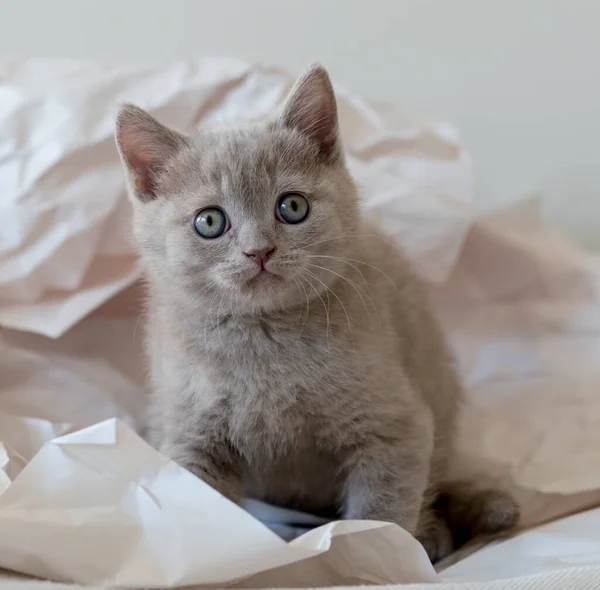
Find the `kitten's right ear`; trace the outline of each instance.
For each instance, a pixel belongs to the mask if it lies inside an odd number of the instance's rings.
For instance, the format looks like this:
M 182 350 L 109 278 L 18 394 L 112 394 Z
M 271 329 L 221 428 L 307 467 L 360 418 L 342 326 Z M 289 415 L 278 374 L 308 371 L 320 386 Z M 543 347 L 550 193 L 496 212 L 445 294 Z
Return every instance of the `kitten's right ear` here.
M 313 141 L 317 145 L 322 156 L 327 160 L 333 160 L 338 156 L 341 150 L 338 135 L 338 120 L 335 94 L 327 71 L 318 64 L 314 64 L 306 70 L 293 87 L 284 105 L 281 120 L 285 126 L 295 129 Z
M 121 106 L 116 119 L 116 141 L 122 161 L 130 177 L 133 191 L 138 198 L 143 201 L 153 200 L 157 197 L 158 182 L 162 173 L 167 169 L 168 165 L 172 160 L 187 144 L 187 139 L 182 135 L 168 128 L 160 123 L 145 111 L 138 107 L 129 104 Z

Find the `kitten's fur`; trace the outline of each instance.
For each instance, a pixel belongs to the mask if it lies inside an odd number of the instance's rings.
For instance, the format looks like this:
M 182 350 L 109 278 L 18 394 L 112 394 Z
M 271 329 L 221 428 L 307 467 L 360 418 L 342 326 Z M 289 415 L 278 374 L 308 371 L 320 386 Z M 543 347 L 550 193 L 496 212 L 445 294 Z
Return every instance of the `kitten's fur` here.
M 307 511 L 340 514 L 344 518 L 394 521 L 421 539 L 433 560 L 451 551 L 450 514 L 469 514 L 455 525 L 472 533 L 504 530 L 517 522 L 517 507 L 504 494 L 443 490 L 461 389 L 442 334 L 431 313 L 423 287 L 402 255 L 359 212 L 357 189 L 346 168 L 338 134 L 335 96 L 325 70 L 315 65 L 299 80 L 278 116 L 269 121 L 205 131 L 191 138 L 168 129 L 134 106 L 123 106 L 117 118 L 117 141 L 127 174 L 135 212 L 133 229 L 149 285 L 148 340 L 152 382 L 150 439 L 158 448 L 236 502 L 243 494 Z M 218 239 L 200 238 L 191 224 L 197 210 L 217 205 L 226 211 L 232 228 Z M 306 195 L 311 206 L 307 220 L 294 226 L 280 222 L 274 213 L 278 197 L 289 190 Z M 258 267 L 244 252 L 265 248 L 276 248 L 265 268 L 276 274 L 258 273 Z M 476 514 L 460 509 L 466 503 L 480 506 Z M 443 500 L 443 513 L 434 509 Z

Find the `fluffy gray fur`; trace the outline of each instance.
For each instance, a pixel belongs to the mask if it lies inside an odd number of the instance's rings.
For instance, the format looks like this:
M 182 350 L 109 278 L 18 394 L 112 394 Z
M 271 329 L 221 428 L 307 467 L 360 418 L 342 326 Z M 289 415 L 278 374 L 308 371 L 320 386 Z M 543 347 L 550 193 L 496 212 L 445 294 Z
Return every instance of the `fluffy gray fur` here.
M 426 292 L 404 256 L 360 213 L 357 189 L 347 169 L 339 139 L 335 97 L 326 70 L 313 65 L 296 84 L 280 112 L 271 119 L 240 126 L 203 130 L 192 138 L 165 127 L 136 106 L 122 106 L 117 119 L 117 140 L 134 206 L 133 234 L 146 271 L 149 294 L 147 347 L 150 361 L 152 391 L 148 437 L 155 446 L 235 502 L 245 495 L 310 512 L 339 515 L 344 518 L 392 521 L 420 538 L 433 560 L 453 549 L 454 526 L 470 534 L 503 530 L 515 524 L 518 513 L 514 502 L 505 494 L 448 490 L 446 469 L 462 392 L 444 337 L 430 310 Z M 225 210 L 232 228 L 219 238 L 205 240 L 194 231 L 193 220 L 198 210 L 215 205 Z M 287 192 L 299 193 L 309 199 L 309 215 L 303 223 L 285 224 L 274 214 L 279 196 Z M 262 272 L 246 251 L 274 249 Z M 469 515 L 453 524 L 450 514 Z M 463 507 L 478 505 L 476 515 Z

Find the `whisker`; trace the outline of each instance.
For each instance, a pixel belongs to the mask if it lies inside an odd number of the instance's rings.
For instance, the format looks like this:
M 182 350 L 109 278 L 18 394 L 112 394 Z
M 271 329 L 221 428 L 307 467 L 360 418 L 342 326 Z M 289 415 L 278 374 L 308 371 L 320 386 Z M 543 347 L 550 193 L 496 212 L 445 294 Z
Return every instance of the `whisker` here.
M 314 246 L 319 245 L 338 240 L 342 240 L 347 239 L 365 237 L 371 237 L 376 238 L 380 240 L 389 245 L 404 258 L 404 254 L 399 246 L 394 242 L 390 239 L 379 234 L 373 233 L 359 233 L 357 234 L 346 234 L 342 236 L 333 237 L 315 242 L 310 243 L 305 246 L 305 249 Z
M 221 308 L 225 298 L 226 293 L 224 290 L 221 296 L 217 312 L 216 324 L 218 336 L 222 347 L 224 346 L 224 343 L 222 337 L 220 328 L 221 326 Z
M 325 304 L 324 300 L 321 295 L 308 278 L 306 278 L 303 273 L 300 277 L 308 283 L 310 287 L 314 290 L 316 294 L 322 303 L 325 311 L 327 323 L 326 333 L 327 335 L 327 342 L 329 347 L 329 341 L 330 323 L 329 312 L 328 308 Z M 309 272 L 308 270 L 304 272 Z
M 359 296 L 365 308 L 366 312 L 368 316 L 369 311 L 365 300 L 361 292 L 361 289 L 354 282 L 340 274 L 330 269 L 311 263 L 306 263 L 311 266 L 330 273 L 336 276 L 345 281 L 353 287 Z M 379 319 L 378 311 L 371 297 L 366 293 L 365 293 L 371 304 L 375 312 Z
M 343 257 L 329 256 L 321 255 L 307 254 L 305 258 L 324 258 L 336 260 L 340 261 L 345 263 L 355 270 L 360 276 L 362 280 L 365 284 L 365 287 L 368 287 L 368 283 L 365 278 L 363 274 L 358 267 L 353 264 L 352 263 L 351 259 L 341 258 Z
M 354 262 L 358 264 L 362 264 L 377 271 L 383 275 L 387 279 L 397 294 L 398 292 L 397 286 L 390 276 L 381 269 L 369 263 L 356 259 L 352 259 L 327 255 L 316 255 L 312 254 L 307 256 L 309 258 L 325 258 L 338 260 L 346 262 L 361 274 L 362 277 L 366 284 L 368 284 L 364 277 L 362 273 L 357 267 L 349 263 Z
M 325 288 L 327 293 L 331 292 L 333 296 L 337 299 L 341 306 L 347 318 L 348 326 L 350 334 L 352 332 L 352 328 L 349 316 L 347 312 L 346 308 L 338 295 L 322 281 L 317 277 L 317 275 L 306 269 L 306 272 L 310 274 L 314 278 Z M 317 268 L 321 268 L 316 265 L 310 265 Z
M 310 312 L 310 300 L 308 296 L 308 294 L 302 283 L 298 283 L 304 293 L 306 300 L 307 307 L 306 316 L 302 325 L 299 332 L 299 336 L 301 335 L 304 328 L 309 318 Z
M 295 323 L 299 323 L 302 318 L 302 314 L 304 307 L 304 301 L 305 300 L 301 299 L 300 306 L 297 322 Z M 301 291 L 300 290 L 300 284 L 297 278 L 294 278 L 293 281 L 301 295 L 302 295 Z

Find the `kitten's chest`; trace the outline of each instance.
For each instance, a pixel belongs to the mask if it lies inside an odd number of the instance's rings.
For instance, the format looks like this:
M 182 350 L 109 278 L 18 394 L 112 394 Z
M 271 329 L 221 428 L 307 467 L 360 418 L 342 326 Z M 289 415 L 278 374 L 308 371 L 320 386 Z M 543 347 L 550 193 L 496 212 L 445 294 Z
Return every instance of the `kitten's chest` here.
M 257 323 L 248 327 L 241 334 L 233 328 L 223 349 L 229 368 L 222 381 L 223 393 L 228 397 L 230 410 L 229 427 L 230 439 L 239 452 L 251 459 L 258 456 L 284 456 L 304 448 L 316 448 L 331 435 L 332 426 L 339 411 L 339 404 L 354 384 L 351 353 L 343 352 L 330 341 L 322 340 L 310 333 L 303 334 L 299 329 Z
M 329 338 L 319 330 L 302 330 L 302 326 L 295 323 L 283 324 L 257 320 L 243 324 L 237 324 L 232 320 L 220 341 L 220 351 L 223 364 L 228 367 L 228 378 L 236 382 L 237 386 L 259 393 L 263 393 L 273 390 L 290 392 L 300 387 L 312 389 L 333 371 L 349 368 L 353 363 L 353 353 L 342 343 Z

